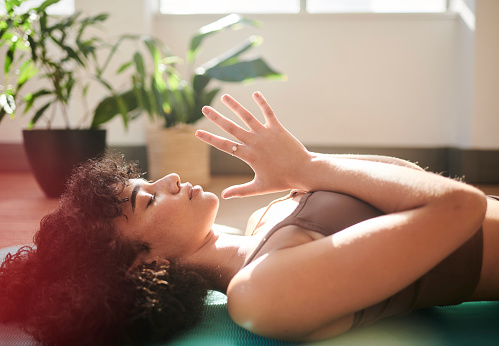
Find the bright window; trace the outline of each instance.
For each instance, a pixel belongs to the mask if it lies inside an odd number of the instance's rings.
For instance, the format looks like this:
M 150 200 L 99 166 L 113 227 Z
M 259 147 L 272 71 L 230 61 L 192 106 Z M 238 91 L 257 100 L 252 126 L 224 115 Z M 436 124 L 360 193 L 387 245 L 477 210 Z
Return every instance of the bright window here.
M 47 14 L 60 15 L 67 15 L 75 13 L 75 0 L 62 0 L 57 3 L 50 6 L 47 10 Z M 20 8 L 23 13 L 27 9 L 32 8 L 38 6 L 44 2 L 44 0 L 25 0 Z M 5 0 L 0 0 L 0 14 L 6 14 L 5 4 Z
M 301 12 L 316 13 L 342 13 L 363 12 L 386 13 L 428 13 L 443 12 L 447 11 L 447 0 L 300 0 L 208 0 L 160 0 L 160 13 L 171 14 L 236 13 L 297 13 Z
M 307 8 L 307 12 L 314 13 L 362 12 L 385 13 L 410 13 L 445 12 L 447 7 L 446 0 L 348 0 L 307 0 L 306 6 Z
M 160 13 L 174 14 L 227 13 L 298 13 L 300 10 L 300 0 L 219 0 L 205 1 L 207 0 L 160 0 Z

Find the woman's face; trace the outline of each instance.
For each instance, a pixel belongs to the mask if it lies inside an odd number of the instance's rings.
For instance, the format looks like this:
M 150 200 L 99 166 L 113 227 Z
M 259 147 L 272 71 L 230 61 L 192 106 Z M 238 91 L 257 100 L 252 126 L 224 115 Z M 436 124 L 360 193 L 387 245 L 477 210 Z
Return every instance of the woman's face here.
M 203 246 L 212 235 L 212 228 L 218 208 L 219 202 L 217 197 L 212 193 L 204 192 L 200 186 L 193 186 L 189 183 L 181 184 L 179 176 L 175 174 L 170 174 L 155 182 L 151 183 L 141 179 L 131 179 L 120 196 L 129 200 L 123 204 L 125 217 L 117 218 L 118 227 L 125 236 L 147 243 L 151 246 L 151 252 L 142 260 L 158 258 L 184 258 L 194 253 Z

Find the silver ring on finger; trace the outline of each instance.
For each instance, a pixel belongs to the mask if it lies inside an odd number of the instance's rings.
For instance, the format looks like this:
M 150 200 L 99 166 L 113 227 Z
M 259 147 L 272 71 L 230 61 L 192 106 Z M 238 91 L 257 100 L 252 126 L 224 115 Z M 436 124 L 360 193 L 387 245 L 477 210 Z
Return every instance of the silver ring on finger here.
M 232 149 L 231 155 L 234 156 L 235 154 L 235 153 L 238 149 L 239 144 L 237 143 L 236 143 L 232 146 L 231 150 Z

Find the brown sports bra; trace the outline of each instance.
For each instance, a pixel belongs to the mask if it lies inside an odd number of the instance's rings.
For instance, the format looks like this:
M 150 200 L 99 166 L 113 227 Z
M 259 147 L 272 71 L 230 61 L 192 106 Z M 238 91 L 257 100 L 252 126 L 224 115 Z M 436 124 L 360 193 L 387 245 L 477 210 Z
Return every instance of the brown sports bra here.
M 473 237 L 426 274 L 398 293 L 374 305 L 355 313 L 353 327 L 370 324 L 384 317 L 403 315 L 415 309 L 437 305 L 449 305 L 458 304 L 469 298 L 479 281 L 482 262 L 483 240 L 482 230 L 480 228 Z M 382 215 L 381 211 L 358 199 L 344 194 L 326 191 L 308 192 L 301 198 L 297 207 L 290 215 L 271 229 L 246 261 L 245 265 L 252 261 L 270 237 L 281 228 L 288 225 L 294 225 L 329 236 L 352 225 L 368 219 Z

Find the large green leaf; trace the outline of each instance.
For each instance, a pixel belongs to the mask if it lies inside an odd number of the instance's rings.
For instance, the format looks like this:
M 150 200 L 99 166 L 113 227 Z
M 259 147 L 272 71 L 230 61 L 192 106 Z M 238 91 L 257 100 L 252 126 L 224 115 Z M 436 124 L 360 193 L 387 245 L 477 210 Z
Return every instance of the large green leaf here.
M 48 28 L 47 29 L 48 16 L 46 12 L 39 12 L 39 18 L 40 32 L 40 36 L 43 36 L 47 34 Z
M 241 44 L 212 59 L 206 63 L 201 66 L 201 69 L 207 70 L 208 69 L 217 66 L 222 66 L 231 64 L 236 62 L 238 57 L 243 53 L 254 47 L 258 46 L 263 42 L 263 38 L 259 36 L 251 36 Z
M 125 108 L 127 112 L 134 110 L 138 107 L 138 103 L 135 91 L 132 89 L 115 96 L 110 96 L 103 99 L 98 105 L 95 110 L 91 125 L 91 128 L 96 128 L 114 118 L 117 114 L 121 114 Z M 121 106 L 117 101 L 119 98 L 121 103 L 122 101 Z
M 117 105 L 119 110 L 119 112 L 122 118 L 125 129 L 128 129 L 128 112 L 127 105 L 122 97 L 117 97 L 116 100 Z
M 201 110 L 203 106 L 211 104 L 216 95 L 220 92 L 221 88 L 216 88 L 206 92 L 204 92 L 199 95 L 197 95 L 195 107 L 192 109 L 186 122 L 191 124 L 196 122 L 204 116 Z
M 81 59 L 80 55 L 71 47 L 67 46 L 63 46 L 60 48 L 63 48 L 66 52 L 68 56 L 68 58 L 72 58 L 66 60 L 71 60 L 71 59 L 78 62 L 81 66 L 85 66 L 85 62 Z
M 153 58 L 154 65 L 157 66 L 161 63 L 161 53 L 157 45 L 159 44 L 153 39 L 154 38 L 147 36 L 143 36 L 143 40 L 150 53 L 152 58 Z
M 129 61 L 121 65 L 118 69 L 116 73 L 119 74 L 123 72 L 129 68 L 133 63 L 132 61 Z
M 170 92 L 170 100 L 173 118 L 173 121 L 166 126 L 174 126 L 177 122 L 184 123 L 188 116 L 188 105 L 185 98 L 184 93 L 179 89 L 171 89 Z
M 59 2 L 61 0 L 47 0 L 43 2 L 39 7 L 35 8 L 35 11 L 40 12 L 44 11 L 50 6 L 54 4 Z
M 5 1 L 4 4 L 5 2 L 6 12 L 10 14 L 14 9 L 16 7 L 20 6 L 20 5 L 23 0 L 11 0 L 9 1 Z
M 204 88 L 209 84 L 210 79 L 211 78 L 206 75 L 206 70 L 203 69 L 198 71 L 200 73 L 194 75 L 192 83 L 194 91 L 199 94 L 203 93 Z
M 18 81 L 18 90 L 30 79 L 35 76 L 38 72 L 38 70 L 36 66 L 32 60 L 27 60 L 21 65 L 20 70 Z
M 52 103 L 53 102 L 49 102 L 40 108 L 38 110 L 33 117 L 29 123 L 27 127 L 29 130 L 33 128 L 33 127 L 43 114 Z
M 147 92 L 144 87 L 144 85 L 137 80 L 137 76 L 132 76 L 132 83 L 134 92 L 137 99 L 138 105 L 140 108 L 146 111 L 151 119 L 153 118 L 153 114 L 151 106 L 151 103 Z
M 31 55 L 32 60 L 36 62 L 38 59 L 37 51 L 38 47 L 38 43 L 33 39 L 32 35 L 28 35 L 27 40 L 28 40 L 30 49 Z
M 162 93 L 158 87 L 157 81 L 153 77 L 151 80 L 151 91 L 153 95 L 153 97 L 155 108 L 155 113 L 161 117 L 163 116 L 164 111 L 165 97 L 168 93 Z
M 13 21 L 9 18 L 3 18 L 2 22 L 1 20 L 0 23 L 0 47 L 4 44 L 6 40 L 4 37 L 5 34 L 8 33 L 8 30 L 12 22 Z
M 228 29 L 236 30 L 243 27 L 245 25 L 251 25 L 257 27 L 261 26 L 260 22 L 255 20 L 249 19 L 235 14 L 231 14 L 205 26 L 201 27 L 196 35 L 192 38 L 190 43 L 190 47 L 187 53 L 187 58 L 189 63 L 192 63 L 199 50 L 200 45 L 203 40 L 210 35 L 223 30 Z
M 5 54 L 4 70 L 5 74 L 8 74 L 10 70 L 10 67 L 13 61 L 14 61 L 17 43 L 17 42 L 18 41 L 14 42 L 13 43 L 9 48 L 6 55 Z
M 34 93 L 31 93 L 27 94 L 24 98 L 25 103 L 26 101 L 26 105 L 24 109 L 24 114 L 28 112 L 32 107 L 34 103 L 39 97 L 47 95 L 51 95 L 52 93 L 51 91 L 44 89 L 42 89 Z
M 268 78 L 283 79 L 286 77 L 270 68 L 263 59 L 259 58 L 254 60 L 238 62 L 234 64 L 226 66 L 216 66 L 210 69 L 206 70 L 206 75 L 218 80 L 230 82 L 238 82 L 249 81 L 258 78 Z
M 142 55 L 137 51 L 134 55 L 133 59 L 136 67 L 136 69 L 140 77 L 140 80 L 142 84 L 145 84 L 146 74 L 144 62 Z
M 221 88 L 216 88 L 203 94 L 201 99 L 202 101 L 201 107 L 200 108 L 205 105 L 210 105 L 215 97 L 221 90 Z
M 0 107 L 0 123 L 6 114 L 7 114 L 5 110 L 4 109 Z

